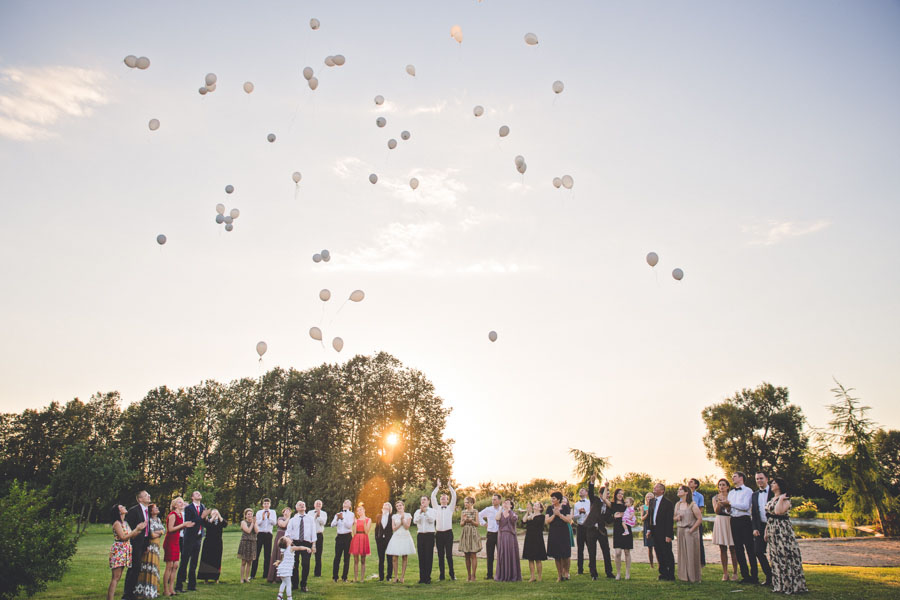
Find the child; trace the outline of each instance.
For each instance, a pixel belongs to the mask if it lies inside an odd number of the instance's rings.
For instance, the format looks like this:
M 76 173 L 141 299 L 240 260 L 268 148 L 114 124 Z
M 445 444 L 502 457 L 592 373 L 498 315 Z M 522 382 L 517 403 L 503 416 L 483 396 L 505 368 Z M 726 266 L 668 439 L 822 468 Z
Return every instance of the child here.
M 636 521 L 634 505 L 635 502 L 633 497 L 626 497 L 624 501 L 626 508 L 622 517 L 622 523 L 626 535 L 630 536 L 632 533 L 632 527 L 636 526 Z
M 276 574 L 281 580 L 281 585 L 277 596 L 277 600 L 283 600 L 285 591 L 287 600 L 292 600 L 292 575 L 295 557 L 294 552 L 306 549 L 305 547 L 291 545 L 292 540 L 284 535 L 278 542 L 278 546 L 281 550 L 281 556 L 280 560 L 275 561 L 273 565 L 277 568 Z

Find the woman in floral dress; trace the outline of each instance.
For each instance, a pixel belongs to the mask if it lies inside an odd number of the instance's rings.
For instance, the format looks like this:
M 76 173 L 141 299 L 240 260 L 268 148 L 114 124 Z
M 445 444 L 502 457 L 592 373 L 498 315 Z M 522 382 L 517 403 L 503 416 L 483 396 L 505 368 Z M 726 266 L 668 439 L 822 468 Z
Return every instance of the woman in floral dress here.
M 130 568 L 132 564 L 132 550 L 130 540 L 144 530 L 146 524 L 141 522 L 133 532 L 124 518 L 127 513 L 127 509 L 123 505 L 115 504 L 112 509 L 114 540 L 109 553 L 109 563 L 111 570 L 111 581 L 108 588 L 107 600 L 115 600 L 116 587 L 125 569 Z
M 772 498 L 766 505 L 765 509 L 768 520 L 764 534 L 768 546 L 769 560 L 772 570 L 772 591 L 787 594 L 808 592 L 799 547 L 789 517 L 791 505 L 785 481 L 780 478 L 773 478 L 770 483 Z
M 149 543 L 146 548 L 141 559 L 141 568 L 135 589 L 135 597 L 139 600 L 155 599 L 159 596 L 160 556 L 160 548 L 159 541 L 166 529 L 159 517 L 159 507 L 155 504 L 151 504 L 148 509 L 150 520 L 150 526 Z

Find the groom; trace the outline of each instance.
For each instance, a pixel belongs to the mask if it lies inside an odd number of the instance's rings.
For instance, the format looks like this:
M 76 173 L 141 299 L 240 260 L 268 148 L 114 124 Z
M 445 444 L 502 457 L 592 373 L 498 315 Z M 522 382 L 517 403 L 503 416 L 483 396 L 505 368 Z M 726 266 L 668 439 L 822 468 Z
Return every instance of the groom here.
M 758 490 L 752 493 L 751 510 L 751 520 L 753 531 L 754 550 L 759 566 L 765 575 L 764 586 L 771 586 L 771 568 L 766 556 L 767 544 L 765 538 L 767 519 L 765 509 L 766 503 L 773 498 L 766 473 L 759 472 L 754 475 Z

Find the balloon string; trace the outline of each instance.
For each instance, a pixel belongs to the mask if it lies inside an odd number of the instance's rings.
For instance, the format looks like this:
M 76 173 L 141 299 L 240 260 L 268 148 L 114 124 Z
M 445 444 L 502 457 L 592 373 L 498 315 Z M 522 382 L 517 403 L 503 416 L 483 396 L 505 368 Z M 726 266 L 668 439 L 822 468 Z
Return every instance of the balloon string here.
M 340 313 L 343 308 L 349 300 L 350 299 L 346 299 L 341 305 L 338 310 L 332 318 L 328 325 L 329 328 L 331 325 Z

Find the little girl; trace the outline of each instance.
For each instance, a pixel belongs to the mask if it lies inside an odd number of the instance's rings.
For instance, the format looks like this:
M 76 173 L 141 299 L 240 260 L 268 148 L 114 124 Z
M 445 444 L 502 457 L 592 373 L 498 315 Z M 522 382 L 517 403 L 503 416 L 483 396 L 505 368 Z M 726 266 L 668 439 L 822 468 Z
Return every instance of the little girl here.
M 626 497 L 624 501 L 626 508 L 622 517 L 622 523 L 626 535 L 630 536 L 632 533 L 632 529 L 636 524 L 636 519 L 634 505 L 635 502 L 633 497 Z
M 291 545 L 293 541 L 284 535 L 278 542 L 278 546 L 281 550 L 281 558 L 273 563 L 277 569 L 276 574 L 281 579 L 281 583 L 277 597 L 277 600 L 283 600 L 285 591 L 287 600 L 292 600 L 292 575 L 295 558 L 294 553 L 305 549 L 304 547 Z

